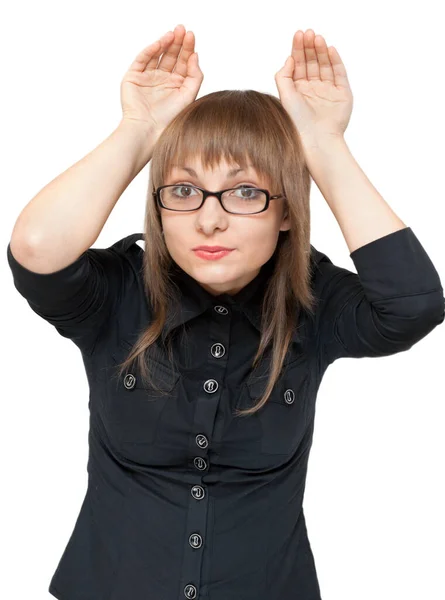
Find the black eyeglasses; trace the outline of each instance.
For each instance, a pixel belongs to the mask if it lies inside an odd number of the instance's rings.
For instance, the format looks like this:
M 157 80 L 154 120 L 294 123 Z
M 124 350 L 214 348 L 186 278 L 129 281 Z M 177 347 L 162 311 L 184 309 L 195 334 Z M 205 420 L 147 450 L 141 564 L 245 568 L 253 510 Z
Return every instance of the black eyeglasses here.
M 159 205 L 165 209 L 183 212 L 198 210 L 204 203 L 207 197 L 211 195 L 217 197 L 221 205 L 225 211 L 234 214 L 255 214 L 267 210 L 270 200 L 278 198 L 286 198 L 282 195 L 275 195 L 271 196 L 268 190 L 244 185 L 215 192 L 212 192 L 199 187 L 183 184 L 161 185 L 152 194 L 156 199 Z M 191 190 L 184 196 L 180 189 Z

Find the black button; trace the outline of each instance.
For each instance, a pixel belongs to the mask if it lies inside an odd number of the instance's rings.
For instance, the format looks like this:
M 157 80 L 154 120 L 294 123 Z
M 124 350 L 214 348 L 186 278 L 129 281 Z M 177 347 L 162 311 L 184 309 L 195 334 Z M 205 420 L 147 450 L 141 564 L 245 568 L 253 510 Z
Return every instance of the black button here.
M 291 404 L 294 402 L 295 398 L 295 394 L 293 390 L 291 389 L 287 389 L 284 393 L 284 397 L 285 401 L 287 404 Z
M 205 381 L 203 385 L 204 390 L 208 393 L 212 393 L 216 392 L 219 386 L 217 381 L 213 379 L 208 379 L 210 380 Z
M 134 388 L 136 384 L 136 377 L 132 374 L 130 373 L 126 375 L 124 379 L 124 385 L 126 389 L 130 390 Z
M 214 310 L 219 314 L 223 315 L 227 315 L 229 311 L 228 310 L 227 308 L 221 305 L 216 305 L 215 307 L 214 305 Z
M 202 471 L 203 469 L 204 471 L 207 467 L 207 463 L 205 459 L 199 456 L 194 458 L 194 464 L 197 469 Z
M 207 448 L 208 446 L 208 440 L 206 436 L 202 434 L 197 434 L 195 438 L 196 444 L 201 448 Z
M 202 486 L 198 485 L 196 485 L 192 487 L 191 492 L 192 497 L 193 497 L 198 500 L 202 500 L 204 498 L 205 494 L 205 490 Z
M 197 590 L 195 586 L 191 584 L 189 584 L 185 586 L 184 591 L 184 596 L 188 599 L 195 599 L 197 595 Z
M 200 548 L 202 545 L 202 539 L 201 535 L 197 533 L 194 533 L 189 536 L 189 544 L 194 548 Z
M 216 343 L 212 345 L 211 350 L 210 350 L 213 357 L 218 358 L 218 359 L 223 357 L 224 356 L 226 351 L 224 345 L 220 343 Z

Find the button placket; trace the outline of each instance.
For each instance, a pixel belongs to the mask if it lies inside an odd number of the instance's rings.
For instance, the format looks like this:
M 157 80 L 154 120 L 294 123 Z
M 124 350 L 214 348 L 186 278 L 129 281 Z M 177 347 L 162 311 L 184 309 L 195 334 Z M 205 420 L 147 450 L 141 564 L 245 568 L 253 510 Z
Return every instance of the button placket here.
M 188 542 L 190 547 L 194 549 L 203 548 L 204 540 L 203 536 L 196 531 L 197 526 L 201 521 L 201 528 L 205 523 L 204 514 L 198 515 L 198 519 L 193 519 L 192 531 L 189 535 Z M 202 388 L 206 394 L 212 395 L 221 390 L 217 379 L 209 378 L 202 382 Z M 212 344 L 209 350 L 212 357 L 216 359 L 222 359 L 226 354 L 226 347 L 223 343 L 218 341 Z M 208 460 L 202 456 L 195 456 L 193 459 L 193 464 L 196 470 L 202 472 L 207 470 L 209 465 Z M 198 432 L 195 436 L 195 441 L 196 447 L 203 450 L 209 448 L 209 441 L 207 435 Z M 197 484 L 192 486 L 190 491 L 193 498 L 198 501 L 204 499 L 206 492 L 205 488 L 201 485 Z M 183 593 L 186 598 L 193 599 L 198 597 L 198 587 L 189 582 L 183 589 Z M 216 410 L 217 404 L 204 402 L 202 398 L 197 409 L 201 406 L 202 414 L 200 416 L 205 423 L 204 414 L 211 415 L 211 410 Z M 221 316 L 225 316 L 229 315 L 229 310 L 224 306 L 216 304 L 213 308 L 216 313 Z M 184 564 L 185 568 L 195 568 L 194 558 L 191 554 L 186 560 Z M 200 568 L 196 566 L 197 574 Z M 188 576 L 192 575 L 189 570 Z M 201 506 L 204 508 L 206 503 Z M 221 328 L 218 325 L 216 329 Z M 224 371 L 224 364 L 222 368 Z

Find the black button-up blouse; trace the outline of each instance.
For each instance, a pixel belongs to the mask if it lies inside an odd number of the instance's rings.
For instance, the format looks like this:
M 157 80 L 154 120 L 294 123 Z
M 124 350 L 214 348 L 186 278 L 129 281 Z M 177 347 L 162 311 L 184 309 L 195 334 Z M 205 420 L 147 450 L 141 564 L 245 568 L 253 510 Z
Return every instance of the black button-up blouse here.
M 283 373 L 266 405 L 252 416 L 236 417 L 233 409 L 251 407 L 263 391 L 263 380 L 247 381 L 260 336 L 260 301 L 276 255 L 263 266 L 257 277 L 235 295 L 211 295 L 176 264 L 175 273 L 181 292 L 181 310 L 168 327 L 188 335 L 173 335 L 175 368 L 161 351 L 150 366 L 157 385 L 167 392 L 166 396 L 143 386 L 140 374 L 133 369 L 117 379 L 114 369 L 127 355 L 139 332 L 148 326 L 152 315 L 143 290 L 141 234 L 131 234 L 105 249 L 90 248 L 69 266 L 47 275 L 28 271 L 13 256 L 8 243 L 7 256 L 16 288 L 36 313 L 53 325 L 61 335 L 72 340 L 81 351 L 90 388 L 88 487 L 73 531 L 49 585 L 49 593 L 62 600 L 321 600 L 320 591 L 302 506 L 318 388 L 326 368 L 339 357 L 381 357 L 408 350 L 445 320 L 443 289 L 437 271 L 410 226 L 364 245 L 350 254 L 358 274 L 337 266 L 323 253 L 310 246 L 315 268 L 312 283 L 319 302 L 315 315 L 302 314 Z

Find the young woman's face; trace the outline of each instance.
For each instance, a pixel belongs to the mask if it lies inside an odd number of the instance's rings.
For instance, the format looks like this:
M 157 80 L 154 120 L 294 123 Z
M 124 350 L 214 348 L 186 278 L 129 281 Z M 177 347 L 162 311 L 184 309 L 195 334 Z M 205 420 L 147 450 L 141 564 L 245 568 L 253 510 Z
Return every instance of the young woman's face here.
M 182 213 L 160 208 L 161 218 L 165 242 L 169 252 L 175 262 L 211 294 L 216 295 L 224 293 L 235 294 L 257 276 L 263 264 L 267 262 L 274 252 L 277 244 L 279 232 L 290 229 L 284 198 L 272 199 L 267 210 L 258 214 L 244 215 L 230 214 L 224 210 L 215 196 L 209 196 L 200 209 Z M 241 171 L 235 175 L 227 176 L 231 169 L 239 168 L 239 165 L 222 162 L 216 170 L 203 170 L 201 163 L 189 161 L 185 166 L 196 171 L 196 176 L 178 166 L 173 167 L 164 184 L 195 185 L 208 190 L 215 191 L 245 185 L 268 189 L 271 195 L 279 194 L 281 190 L 271 190 L 265 180 L 259 176 L 251 166 L 245 171 Z M 223 246 L 233 250 L 218 260 L 208 260 L 199 256 L 193 249 L 200 245 Z M 186 189 L 178 192 L 183 195 L 191 192 Z

